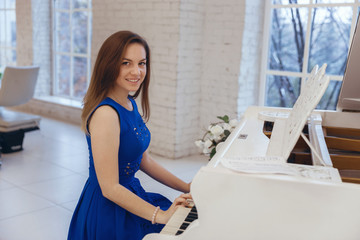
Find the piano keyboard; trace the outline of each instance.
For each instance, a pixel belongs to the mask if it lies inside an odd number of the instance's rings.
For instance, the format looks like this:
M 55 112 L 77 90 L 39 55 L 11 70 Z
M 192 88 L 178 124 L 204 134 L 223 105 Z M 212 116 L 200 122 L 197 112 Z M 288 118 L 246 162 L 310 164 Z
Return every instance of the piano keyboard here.
M 166 225 L 164 227 L 160 233 L 162 234 L 175 235 L 179 235 L 185 231 L 186 229 L 190 224 L 192 222 L 198 218 L 197 211 L 195 206 L 191 207 L 182 207 L 178 208 L 174 214 L 170 219 Z

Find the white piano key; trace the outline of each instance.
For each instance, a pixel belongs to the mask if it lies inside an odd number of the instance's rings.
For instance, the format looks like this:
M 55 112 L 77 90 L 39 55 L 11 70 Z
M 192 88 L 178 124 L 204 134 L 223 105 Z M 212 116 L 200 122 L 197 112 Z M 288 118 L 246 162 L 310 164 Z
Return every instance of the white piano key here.
M 166 234 L 175 235 L 191 210 L 191 208 L 185 207 L 179 207 L 175 212 L 168 222 L 164 227 L 161 232 L 161 233 Z

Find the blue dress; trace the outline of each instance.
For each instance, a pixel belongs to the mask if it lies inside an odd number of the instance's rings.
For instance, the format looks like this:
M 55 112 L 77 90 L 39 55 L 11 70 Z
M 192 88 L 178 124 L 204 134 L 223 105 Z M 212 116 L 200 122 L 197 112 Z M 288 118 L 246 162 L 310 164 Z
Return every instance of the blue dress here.
M 160 224 L 153 225 L 150 221 L 137 216 L 129 212 L 103 196 L 96 176 L 91 148 L 91 137 L 86 135 L 89 151 L 89 177 L 86 182 L 75 210 L 71 221 L 68 236 L 68 240 L 132 240 L 142 239 L 148 233 L 160 232 L 163 226 Z M 160 206 L 161 210 L 166 210 L 170 207 L 171 203 L 168 199 L 159 194 L 145 192 L 139 181 L 134 175 L 139 169 L 143 153 L 148 148 L 150 141 L 150 133 L 138 112 L 135 101 L 130 97 L 129 98 L 133 106 L 133 111 L 128 110 L 110 98 L 107 98 L 98 105 L 94 111 L 99 107 L 103 105 L 108 105 L 112 107 L 117 111 L 120 121 L 120 143 L 118 155 L 119 177 L 119 183 L 141 198 L 155 206 Z

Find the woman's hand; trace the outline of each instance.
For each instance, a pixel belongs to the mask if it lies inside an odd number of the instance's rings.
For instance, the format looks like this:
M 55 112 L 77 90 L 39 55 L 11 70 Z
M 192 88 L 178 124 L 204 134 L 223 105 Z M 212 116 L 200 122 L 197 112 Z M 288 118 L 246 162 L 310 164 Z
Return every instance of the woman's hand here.
M 164 211 L 160 210 L 157 215 L 154 222 L 162 224 L 166 224 L 177 209 L 179 207 L 184 207 L 189 205 L 189 200 L 192 200 L 192 197 L 190 193 L 186 193 L 188 194 L 182 194 L 177 198 L 174 201 L 167 211 Z
M 190 189 L 191 185 L 192 182 L 190 182 L 186 184 L 186 190 L 188 190 L 184 193 L 190 193 Z

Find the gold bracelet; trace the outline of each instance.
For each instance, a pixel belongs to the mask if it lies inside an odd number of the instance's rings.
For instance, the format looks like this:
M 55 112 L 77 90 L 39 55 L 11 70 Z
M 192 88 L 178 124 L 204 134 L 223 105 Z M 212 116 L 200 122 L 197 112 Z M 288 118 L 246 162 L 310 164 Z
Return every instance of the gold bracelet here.
M 152 221 L 151 219 L 152 224 L 155 224 L 156 223 L 155 218 L 156 220 L 156 216 L 160 208 L 161 207 L 157 206 L 154 211 L 154 212 L 152 216 Z

